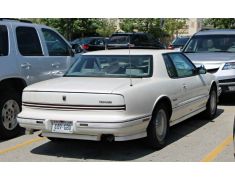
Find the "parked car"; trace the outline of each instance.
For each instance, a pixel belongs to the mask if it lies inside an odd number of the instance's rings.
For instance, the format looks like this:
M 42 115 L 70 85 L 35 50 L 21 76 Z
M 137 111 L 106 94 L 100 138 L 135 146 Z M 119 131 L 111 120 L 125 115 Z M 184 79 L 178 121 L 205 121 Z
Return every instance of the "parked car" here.
M 169 45 L 167 49 L 182 49 L 187 42 L 190 38 L 189 36 L 178 36 L 178 37 L 174 39 L 170 45 Z
M 201 31 L 192 36 L 192 37 L 188 42 L 184 48 L 183 51 L 195 64 L 199 63 L 204 65 L 208 72 L 212 73 L 216 76 L 219 81 L 219 85 L 222 89 L 222 93 L 235 92 L 235 30 L 220 30 L 207 30 Z
M 134 33 L 116 33 L 112 34 L 107 43 L 107 48 L 110 49 L 125 49 L 129 48 L 136 49 L 165 49 L 163 45 L 151 35 L 146 33 L 136 32 L 132 32 Z
M 85 37 L 87 38 L 76 39 L 70 43 L 75 47 L 75 45 L 80 46 L 84 52 L 90 51 L 103 50 L 105 49 L 105 45 L 106 39 L 103 37 Z
M 203 66 L 196 68 L 194 64 L 182 53 L 178 52 L 154 50 L 131 50 L 129 56 L 129 50 L 111 50 L 107 51 L 100 51 L 85 53 L 74 64 L 63 77 L 34 84 L 24 89 L 23 98 L 23 110 L 17 117 L 20 126 L 31 129 L 38 129 L 42 130 L 42 136 L 45 136 L 52 140 L 58 140 L 62 138 L 92 140 L 98 141 L 103 139 L 119 141 L 124 141 L 146 137 L 150 145 L 155 148 L 160 148 L 164 146 L 169 127 L 199 113 L 204 111 L 205 115 L 210 119 L 215 116 L 217 109 L 217 101 L 218 87 L 214 75 L 207 73 Z
M 21 98 L 23 89 L 28 85 L 36 82 L 62 76 L 67 69 L 73 64 L 76 58 L 68 42 L 57 32 L 51 28 L 43 25 L 40 25 L 18 20 L 0 19 L 0 138 L 10 138 L 16 136 L 19 131 L 19 127 L 17 123 L 16 116 L 21 110 Z

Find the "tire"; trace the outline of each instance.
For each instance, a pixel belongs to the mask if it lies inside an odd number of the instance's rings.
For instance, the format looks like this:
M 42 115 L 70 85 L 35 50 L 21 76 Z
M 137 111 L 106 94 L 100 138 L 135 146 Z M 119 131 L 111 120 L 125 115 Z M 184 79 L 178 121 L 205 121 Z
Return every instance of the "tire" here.
M 21 110 L 21 95 L 11 91 L 7 92 L 9 93 L 5 93 L 1 94 L 0 101 L 0 138 L 3 139 L 9 139 L 15 137 L 19 134 L 21 129 L 17 122 L 16 116 Z
M 212 87 L 210 91 L 209 97 L 208 101 L 206 105 L 206 111 L 205 109 L 204 114 L 205 118 L 209 119 L 210 120 L 214 118 L 217 112 L 217 91 L 215 87 Z
M 165 142 L 168 134 L 169 128 L 169 114 L 167 108 L 164 104 L 159 104 L 153 113 L 152 118 L 147 129 L 147 141 L 149 146 L 155 149 L 160 149 L 164 147 L 165 146 Z M 158 127 L 156 126 L 159 125 Z

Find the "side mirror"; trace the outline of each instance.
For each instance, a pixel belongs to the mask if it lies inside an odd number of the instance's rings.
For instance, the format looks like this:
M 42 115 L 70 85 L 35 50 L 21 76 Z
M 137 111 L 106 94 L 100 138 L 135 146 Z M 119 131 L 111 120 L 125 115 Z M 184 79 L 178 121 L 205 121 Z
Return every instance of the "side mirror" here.
M 198 74 L 206 74 L 207 70 L 206 72 L 206 69 L 204 65 L 199 65 L 201 66 L 197 67 L 197 70 Z

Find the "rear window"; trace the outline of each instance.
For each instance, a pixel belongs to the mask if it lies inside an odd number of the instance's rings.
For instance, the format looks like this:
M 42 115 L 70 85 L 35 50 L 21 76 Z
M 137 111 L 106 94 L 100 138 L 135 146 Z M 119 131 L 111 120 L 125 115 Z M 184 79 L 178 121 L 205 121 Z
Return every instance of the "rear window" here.
M 151 55 L 82 55 L 70 69 L 65 75 L 65 76 L 74 77 L 100 77 L 127 78 L 131 77 L 136 78 L 148 77 L 152 76 L 152 69 L 153 59 Z
M 172 44 L 175 45 L 185 45 L 189 39 L 190 38 L 178 38 L 174 40 Z
M 8 54 L 8 34 L 7 27 L 3 25 L 0 25 L 0 56 L 7 56 Z
M 119 35 L 117 36 L 113 36 L 109 39 L 108 43 L 111 44 L 128 44 L 129 42 L 129 36 L 127 35 Z

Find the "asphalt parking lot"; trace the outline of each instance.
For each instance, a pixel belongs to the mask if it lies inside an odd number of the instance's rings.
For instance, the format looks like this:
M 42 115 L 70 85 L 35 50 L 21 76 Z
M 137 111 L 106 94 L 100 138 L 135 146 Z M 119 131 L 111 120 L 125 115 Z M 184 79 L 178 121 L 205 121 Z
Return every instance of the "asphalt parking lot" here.
M 234 162 L 232 136 L 233 122 L 235 114 L 235 95 L 229 95 L 221 98 L 223 98 L 218 107 L 217 117 L 211 121 L 207 121 L 200 116 L 196 116 L 185 121 L 171 128 L 170 133 L 166 147 L 157 151 L 150 149 L 146 146 L 143 139 L 126 142 L 117 142 L 109 143 L 88 141 L 68 140 L 59 143 L 52 142 L 45 138 L 38 137 L 39 132 L 29 135 L 22 134 L 21 136 L 10 140 L 2 141 L 0 139 L 0 161 L 4 162 L 8 161 L 12 162 L 19 161 L 23 162 L 34 161 L 56 162 L 57 161 L 144 161 L 163 162 L 167 161 L 194 162 L 206 161 L 225 162 Z

